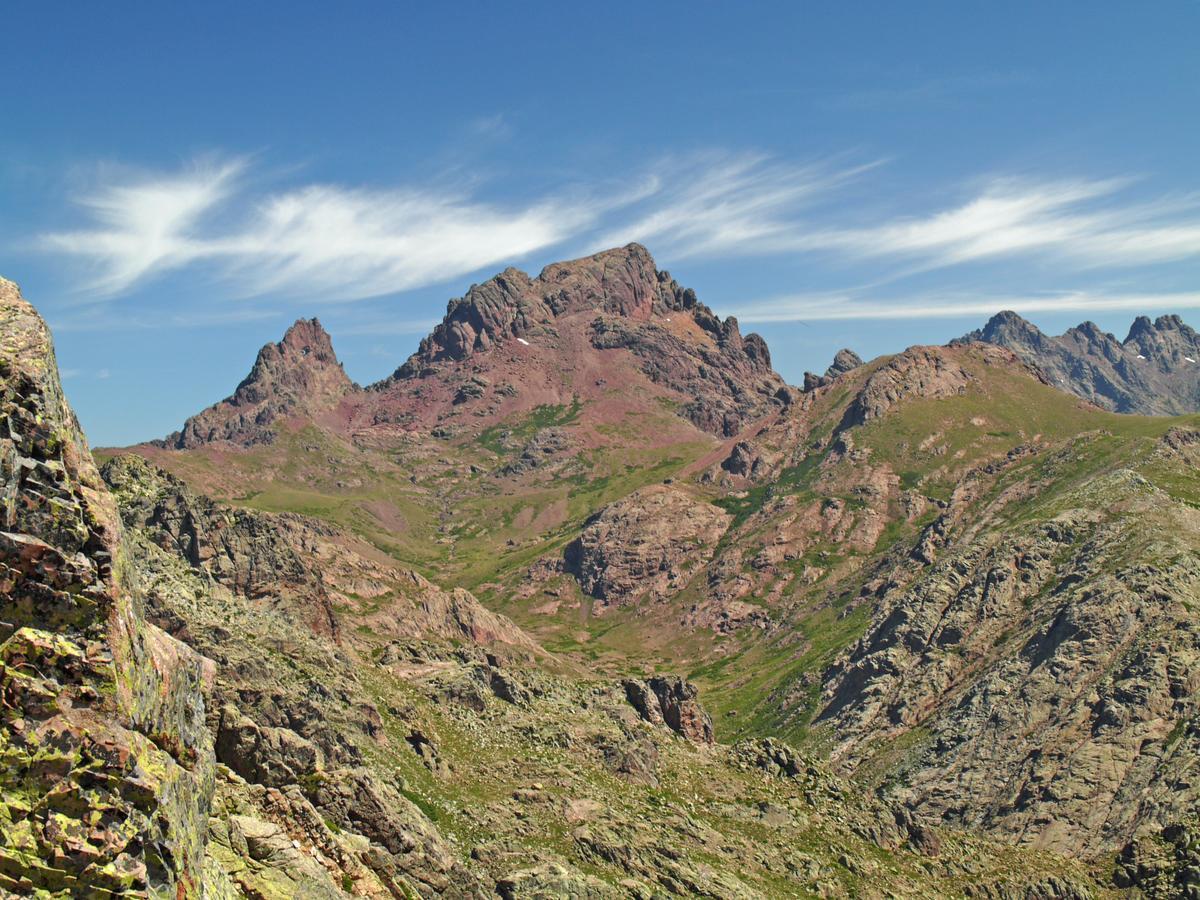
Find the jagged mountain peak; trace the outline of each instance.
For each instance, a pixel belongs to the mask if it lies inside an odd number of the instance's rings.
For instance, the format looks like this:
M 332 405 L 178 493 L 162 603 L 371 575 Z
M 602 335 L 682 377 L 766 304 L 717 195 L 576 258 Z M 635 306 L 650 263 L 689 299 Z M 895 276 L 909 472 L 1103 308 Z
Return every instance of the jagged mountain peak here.
M 336 406 L 342 398 L 358 389 L 346 374 L 334 351 L 331 338 L 317 319 L 298 319 L 277 343 L 268 343 L 260 349 L 250 373 L 239 383 L 233 395 L 188 419 L 182 430 L 164 439 L 167 446 L 183 449 L 219 441 L 248 445 L 270 442 L 273 438 L 273 422 L 294 415 L 315 416 Z
M 448 428 L 447 419 L 463 419 L 476 425 L 544 405 L 596 400 L 617 389 L 631 395 L 661 395 L 661 402 L 677 405 L 683 417 L 707 432 L 729 437 L 750 420 L 787 401 L 787 386 L 773 370 L 766 342 L 756 334 L 743 335 L 735 318 L 721 319 L 657 265 L 643 245 L 630 244 L 578 259 L 547 265 L 535 278 L 511 267 L 449 302 L 444 319 L 390 378 L 373 387 L 383 398 L 370 409 L 372 425 L 381 421 L 423 423 Z
M 647 248 L 633 243 L 580 258 L 548 265 L 534 278 L 512 266 L 482 283 L 471 286 L 464 296 L 449 301 L 443 321 L 423 340 L 417 352 L 394 374 L 398 379 L 416 375 L 432 365 L 449 360 L 461 360 L 488 349 L 499 342 L 525 337 L 531 332 L 547 326 L 563 316 L 591 312 L 647 321 L 656 313 L 666 316 L 672 311 L 698 307 L 694 293 L 678 287 L 667 272 L 658 270 Z M 716 319 L 706 307 L 700 307 L 706 318 Z M 726 328 L 737 331 L 735 319 Z
M 1017 340 L 1037 342 L 1045 337 L 1037 327 L 1014 311 L 1004 310 L 991 317 L 983 328 L 965 336 L 962 340 L 976 340 L 992 343 L 1003 343 L 1007 340 Z
M 268 345 L 262 349 L 273 346 L 284 356 L 298 356 L 305 359 L 312 357 L 315 361 L 337 363 L 337 358 L 332 346 L 331 337 L 316 317 L 309 319 L 300 318 L 290 326 L 279 343 L 275 345 Z
M 1148 349 L 1170 349 L 1182 344 L 1193 350 L 1200 342 L 1200 336 L 1176 314 L 1160 316 L 1152 321 L 1148 316 L 1140 316 L 1134 321 L 1124 342 L 1125 345 L 1144 351 Z
M 1124 342 L 1088 320 L 1056 337 L 1047 335 L 1015 313 L 1005 311 L 992 317 L 983 329 L 972 332 L 955 342 L 981 341 L 1005 347 L 1017 353 L 1026 362 L 1040 369 L 1052 384 L 1115 412 L 1158 415 L 1187 413 L 1200 409 L 1200 350 L 1200 337 L 1178 315 L 1163 315 L 1152 321 L 1148 316 L 1136 317 Z
M 1098 345 L 1116 345 L 1120 343 L 1113 334 L 1106 332 L 1098 325 L 1090 320 L 1087 320 L 1067 330 L 1064 334 L 1063 338 L 1074 338 Z

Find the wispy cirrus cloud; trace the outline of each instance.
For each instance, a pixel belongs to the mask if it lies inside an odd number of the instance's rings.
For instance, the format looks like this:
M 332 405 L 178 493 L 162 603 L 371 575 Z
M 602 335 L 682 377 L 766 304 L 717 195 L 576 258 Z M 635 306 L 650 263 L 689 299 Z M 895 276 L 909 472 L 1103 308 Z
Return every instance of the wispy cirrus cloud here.
M 1175 261 L 1200 255 L 1200 196 L 1184 195 L 1137 203 L 1125 200 L 1123 192 L 1135 182 L 1131 178 L 1040 180 L 998 177 L 986 180 L 962 200 L 919 215 L 870 213 L 878 220 L 870 224 L 840 225 L 837 218 L 865 217 L 866 211 L 834 207 L 829 201 L 846 184 L 863 176 L 881 163 L 839 168 L 824 164 L 793 166 L 758 156 L 746 155 L 672 168 L 670 176 L 663 175 L 640 216 L 602 234 L 598 247 L 635 239 L 651 243 L 673 258 L 804 255 L 893 267 L 881 276 L 892 280 L 918 272 L 1016 256 L 1050 258 L 1063 270 L 1124 267 Z
M 860 259 L 892 258 L 913 261 L 919 269 L 932 269 L 1018 254 L 1053 256 L 1061 263 L 1074 268 L 1128 266 L 1176 260 L 1200 254 L 1200 197 L 1185 196 L 1144 203 L 1123 203 L 1118 193 L 1130 184 L 1130 179 L 1049 181 L 1032 183 L 1014 179 L 992 179 L 970 200 L 923 216 L 903 217 L 871 226 L 852 228 L 825 227 L 794 238 L 793 249 L 806 252 L 829 251 Z
M 145 176 L 101 188 L 79 201 L 94 220 L 89 228 L 45 234 L 38 242 L 43 249 L 81 259 L 88 265 L 85 289 L 100 296 L 113 296 L 163 272 L 205 263 L 237 293 L 245 296 L 286 292 L 340 299 L 361 299 L 423 286 L 517 258 L 575 237 L 609 208 L 639 199 L 635 193 L 610 192 L 603 196 L 567 192 L 522 205 L 502 206 L 473 199 L 467 190 L 345 188 L 337 185 L 312 185 L 271 193 L 256 193 L 240 178 L 249 168 L 243 159 L 216 166 L 194 166 L 178 176 Z
M 838 167 L 827 162 L 797 165 L 780 162 L 761 154 L 706 154 L 685 158 L 669 158 L 652 167 L 650 177 L 654 186 L 643 207 L 627 221 L 602 233 L 593 243 L 599 248 L 635 241 L 652 244 L 658 251 L 677 260 L 705 255 L 734 256 L 770 254 L 795 242 L 812 227 L 799 216 L 803 210 L 878 164 Z
M 183 265 L 213 254 L 210 243 L 197 235 L 197 228 L 204 216 L 228 198 L 245 164 L 241 159 L 219 163 L 197 162 L 178 174 L 134 176 L 115 184 L 105 185 L 80 200 L 80 204 L 90 213 L 95 225 L 87 229 L 43 235 L 41 243 L 45 249 L 85 259 L 93 265 L 89 287 L 102 294 L 116 293 L 155 273 Z
M 1092 313 L 1162 309 L 1200 309 L 1200 292 L 1106 292 L 1099 289 L 1024 294 L 949 293 L 897 296 L 874 300 L 849 293 L 787 295 L 745 304 L 727 310 L 744 323 L 765 323 L 972 317 L 989 316 L 1004 309 L 1026 314 L 1045 312 L 1073 312 Z
M 556 248 L 595 250 L 634 241 L 646 242 L 661 260 L 801 256 L 834 271 L 854 264 L 877 285 L 901 280 L 916 273 L 1015 258 L 1044 261 L 1055 276 L 1095 269 L 1131 268 L 1200 257 L 1200 195 L 1129 200 L 1134 179 L 1023 179 L 996 177 L 943 191 L 952 198 L 917 213 L 862 207 L 862 193 L 844 189 L 867 178 L 881 163 L 851 164 L 835 160 L 793 164 L 761 154 L 711 153 L 664 158 L 620 179 L 587 181 L 520 202 L 483 201 L 471 185 L 375 187 L 311 184 L 280 188 L 261 184 L 247 159 L 206 160 L 169 174 L 140 174 L 108 181 L 79 199 L 87 225 L 41 236 L 41 248 L 82 261 L 86 289 L 101 298 L 123 293 L 167 272 L 190 268 L 218 281 L 234 296 L 288 295 L 332 301 L 380 296 L 453 280 Z

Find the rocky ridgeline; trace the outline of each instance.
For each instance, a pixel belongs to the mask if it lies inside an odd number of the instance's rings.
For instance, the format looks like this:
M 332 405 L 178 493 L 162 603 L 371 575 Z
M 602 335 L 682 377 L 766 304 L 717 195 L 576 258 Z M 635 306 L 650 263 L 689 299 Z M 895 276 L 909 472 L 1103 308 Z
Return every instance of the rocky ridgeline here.
M 182 430 L 156 443 L 165 448 L 190 449 L 223 442 L 247 446 L 272 442 L 282 421 L 293 417 L 322 422 L 329 428 L 352 431 L 397 423 L 426 425 L 448 434 L 454 432 L 439 410 L 435 425 L 426 421 L 442 399 L 469 423 L 495 413 L 571 398 L 562 374 L 576 366 L 591 374 L 590 390 L 600 397 L 606 388 L 623 388 L 622 366 L 613 366 L 614 353 L 697 428 L 718 436 L 731 436 L 752 420 L 791 401 L 791 391 L 773 370 L 766 343 L 757 334 L 742 335 L 734 317 L 722 320 L 665 272 L 657 270 L 646 248 L 633 244 L 577 260 L 549 265 L 536 279 L 512 267 L 450 302 L 445 318 L 392 376 L 364 390 L 352 384 L 337 361 L 328 335 L 315 319 L 297 321 L 278 344 L 264 345 L 252 370 L 232 396 L 188 419 Z
M 201 897 L 204 876 L 204 836 L 213 791 L 214 765 L 210 734 L 204 726 L 203 682 L 212 669 L 199 655 L 144 620 L 142 595 L 113 501 L 104 489 L 75 418 L 63 396 L 48 330 L 11 282 L 0 280 L 0 480 L 4 486 L 0 545 L 0 892 L 98 897 Z
M 867 633 L 826 672 L 819 717 L 836 737 L 832 758 L 853 771 L 892 741 L 908 746 L 886 790 L 927 819 L 1006 833 L 1045 848 L 1094 854 L 1114 851 L 1141 829 L 1174 821 L 1197 801 L 1197 788 L 1185 773 L 1198 748 L 1200 635 L 1190 606 L 1200 591 L 1199 533 L 1195 515 L 1127 470 L 1083 487 L 1065 500 L 1065 512 L 1010 534 L 979 533 L 965 538 L 953 523 L 920 555 L 934 564 L 920 569 L 915 579 L 884 584 Z
M 579 260 L 548 266 L 536 279 L 511 268 L 483 284 L 473 286 L 463 298 L 450 301 L 445 319 L 423 340 L 417 352 L 393 375 L 393 382 L 437 375 L 441 362 L 466 360 L 486 352 L 500 343 L 549 333 L 584 314 L 592 347 L 601 350 L 628 350 L 652 381 L 694 398 L 683 411 L 702 430 L 729 436 L 789 393 L 783 381 L 773 372 L 766 342 L 757 334 L 742 335 L 734 318 L 722 320 L 698 300 L 694 291 L 679 286 L 666 271 L 658 271 L 648 251 L 639 244 L 632 244 Z M 673 316 L 692 321 L 708 339 L 700 343 L 683 339 L 666 326 Z
M 230 397 L 188 419 L 182 429 L 159 442 L 164 446 L 179 449 L 193 448 L 216 442 L 229 442 L 246 446 L 272 442 L 275 432 L 271 426 L 276 422 L 293 416 L 314 417 L 335 407 L 343 398 L 358 391 L 337 360 L 330 338 L 316 318 L 309 320 L 299 320 L 289 328 L 279 343 L 266 345 L 260 351 L 251 371 Z
M 996 315 L 982 328 L 963 337 L 960 341 L 982 341 L 1008 348 L 1044 373 L 1049 383 L 1115 412 L 1157 415 L 1176 415 L 1200 410 L 1200 335 L 1174 315 L 1162 316 L 1153 321 L 1142 315 L 1135 320 L 1123 342 L 1088 321 L 1059 336 L 1049 336 L 1015 313 L 1006 311 Z

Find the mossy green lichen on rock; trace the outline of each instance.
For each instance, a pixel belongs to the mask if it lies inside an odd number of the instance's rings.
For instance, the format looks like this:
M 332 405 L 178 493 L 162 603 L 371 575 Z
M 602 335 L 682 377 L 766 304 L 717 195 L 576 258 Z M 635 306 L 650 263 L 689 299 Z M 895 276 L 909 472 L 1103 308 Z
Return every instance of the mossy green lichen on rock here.
M 114 503 L 101 482 L 75 418 L 62 393 L 48 329 L 12 283 L 0 281 L 0 331 L 5 337 L 5 358 L 0 373 L 0 587 L 0 691 L 0 822 L 0 890 L 81 896 L 198 896 L 212 767 L 211 745 L 203 725 L 202 662 L 195 653 L 145 622 L 122 558 L 122 532 Z

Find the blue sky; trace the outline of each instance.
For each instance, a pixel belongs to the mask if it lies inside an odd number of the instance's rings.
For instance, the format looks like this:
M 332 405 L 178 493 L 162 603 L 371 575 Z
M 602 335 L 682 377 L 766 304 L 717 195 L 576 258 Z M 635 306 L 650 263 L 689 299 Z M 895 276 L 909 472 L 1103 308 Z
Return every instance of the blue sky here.
M 822 370 L 840 345 L 870 356 L 958 336 L 1002 308 L 1015 308 L 1051 332 L 1090 318 L 1123 337 L 1133 315 L 1178 312 L 1195 324 L 1200 300 L 1200 3 L 1119 3 L 463 3 L 391 3 L 23 4 L 6 10 L 0 69 L 0 274 L 19 282 L 54 328 L 67 391 L 95 445 L 120 444 L 164 434 L 235 387 L 259 348 L 299 316 L 320 316 L 353 378 L 365 383 L 386 375 L 407 356 L 450 298 L 511 263 L 534 272 L 549 262 L 636 240 L 718 312 L 765 334 L 784 377 L 797 383 L 805 369 Z

